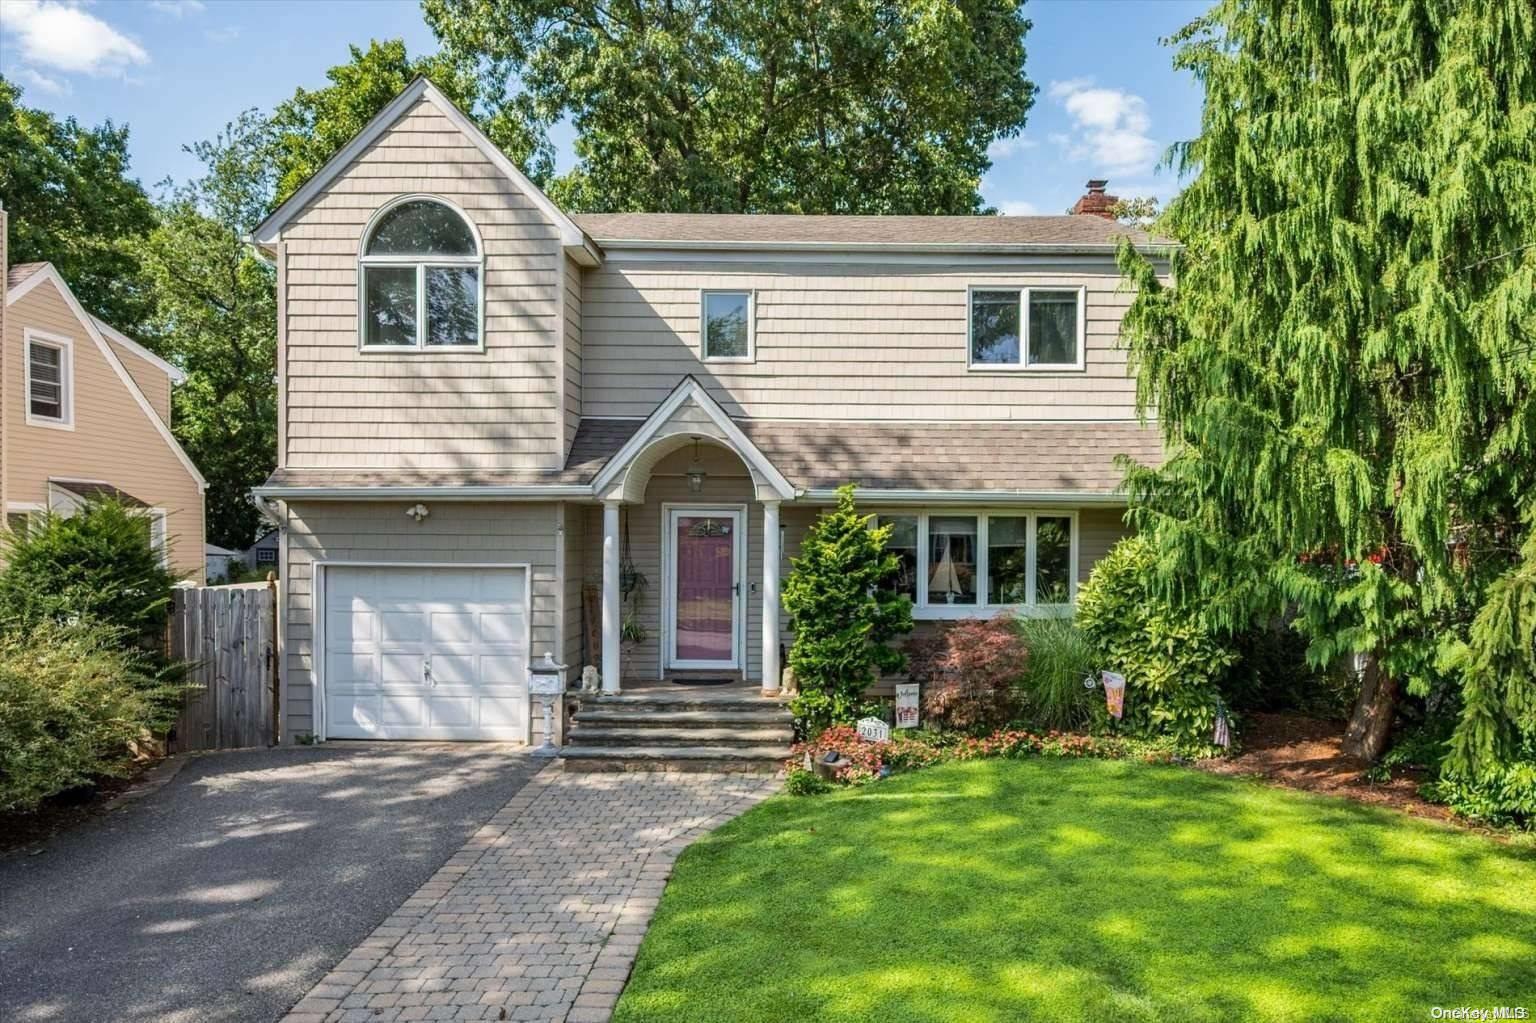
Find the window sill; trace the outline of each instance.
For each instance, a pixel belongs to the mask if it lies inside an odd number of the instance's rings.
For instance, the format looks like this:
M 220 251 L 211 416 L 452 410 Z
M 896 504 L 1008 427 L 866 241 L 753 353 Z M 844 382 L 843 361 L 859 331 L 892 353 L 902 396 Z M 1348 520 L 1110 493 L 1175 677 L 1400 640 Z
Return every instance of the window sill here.
M 1075 611 L 1075 605 L 944 605 L 915 606 L 912 613 L 914 621 L 941 621 L 977 618 L 991 618 L 1002 612 L 1010 612 L 1020 617 L 1038 618 L 1053 617 L 1070 617 Z
M 372 356 L 383 355 L 408 355 L 413 356 L 461 354 L 465 355 L 486 353 L 486 348 L 483 343 L 475 346 L 456 345 L 424 346 L 359 345 L 358 350 L 359 354 Z
M 973 364 L 968 364 L 968 371 L 986 373 L 1024 373 L 1047 374 L 1081 373 L 1086 371 L 1086 365 L 1070 364 L 1036 364 L 1032 365 L 1014 364 Z
M 748 356 L 746 357 L 702 357 L 701 362 L 706 365 L 715 364 L 728 364 L 743 365 L 756 363 L 755 356 Z
M 56 420 L 32 416 L 29 412 L 25 419 L 26 425 L 57 430 L 71 431 L 75 429 L 73 421 L 67 420 Z

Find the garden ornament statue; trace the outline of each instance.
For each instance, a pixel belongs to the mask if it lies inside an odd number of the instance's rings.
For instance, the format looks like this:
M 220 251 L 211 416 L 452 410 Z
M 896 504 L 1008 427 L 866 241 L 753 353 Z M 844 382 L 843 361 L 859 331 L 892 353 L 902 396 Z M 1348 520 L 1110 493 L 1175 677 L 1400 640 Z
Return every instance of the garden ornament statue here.
M 597 668 L 593 665 L 588 665 L 583 668 L 581 675 L 581 693 L 586 694 L 596 694 L 600 688 L 600 675 Z

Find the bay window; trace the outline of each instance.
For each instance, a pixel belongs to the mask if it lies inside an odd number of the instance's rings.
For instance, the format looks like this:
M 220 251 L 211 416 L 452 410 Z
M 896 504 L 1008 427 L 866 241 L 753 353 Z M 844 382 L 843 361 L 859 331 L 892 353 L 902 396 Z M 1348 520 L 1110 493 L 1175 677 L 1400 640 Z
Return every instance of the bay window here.
M 936 619 L 962 617 L 1010 608 L 1025 613 L 1066 613 L 1074 598 L 1076 586 L 1077 513 L 1011 509 L 992 511 L 956 511 L 944 510 L 880 514 L 877 523 L 893 527 L 886 549 L 897 555 L 900 566 L 887 588 L 911 598 L 917 619 Z

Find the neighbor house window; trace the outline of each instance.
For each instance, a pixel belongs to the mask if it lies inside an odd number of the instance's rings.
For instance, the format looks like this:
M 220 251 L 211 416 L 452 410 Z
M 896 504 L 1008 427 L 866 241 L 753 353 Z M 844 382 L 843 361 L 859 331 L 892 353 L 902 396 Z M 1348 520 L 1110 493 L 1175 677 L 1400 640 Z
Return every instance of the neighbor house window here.
M 276 564 L 278 559 L 277 557 L 278 551 L 274 548 L 260 548 L 256 550 L 255 560 L 257 564 Z
M 427 198 L 408 198 L 387 208 L 378 216 L 367 237 L 360 262 L 361 344 L 364 349 L 419 350 L 480 347 L 482 340 L 483 255 L 468 222 L 457 212 L 442 202 Z
M 876 521 L 893 527 L 886 549 L 897 555 L 901 567 L 888 588 L 911 597 L 916 618 L 953 618 L 1007 608 L 1027 612 L 1047 613 L 1070 606 L 1075 594 L 1076 513 L 1017 510 L 958 512 L 946 510 L 883 514 Z
M 970 366 L 980 368 L 1057 370 L 1083 368 L 1084 350 L 1083 323 L 1084 290 L 1080 289 L 997 289 L 975 288 L 970 293 Z
M 707 291 L 702 293 L 701 316 L 702 358 L 707 361 L 749 361 L 753 356 L 753 297 L 749 291 Z
M 27 398 L 26 419 L 31 424 L 61 427 L 72 426 L 73 416 L 72 343 L 67 339 L 28 330 L 25 335 L 26 346 L 25 385 Z

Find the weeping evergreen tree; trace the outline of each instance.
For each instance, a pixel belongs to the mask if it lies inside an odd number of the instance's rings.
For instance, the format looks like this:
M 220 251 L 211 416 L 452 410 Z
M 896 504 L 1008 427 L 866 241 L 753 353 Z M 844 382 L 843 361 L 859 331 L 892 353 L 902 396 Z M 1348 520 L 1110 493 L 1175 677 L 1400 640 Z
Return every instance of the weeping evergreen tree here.
M 1142 412 L 1156 414 L 1170 451 L 1163 469 L 1129 469 L 1133 522 L 1156 541 L 1161 580 L 1230 629 L 1293 608 L 1318 663 L 1350 656 L 1360 672 L 1360 697 L 1346 734 L 1346 751 L 1372 759 L 1383 749 L 1399 696 L 1448 686 L 1462 708 L 1447 768 L 1471 776 L 1499 762 L 1536 723 L 1536 165 L 1536 4 L 1528 0 L 1224 0 L 1176 37 L 1176 65 L 1194 73 L 1207 89 L 1200 133 L 1170 157 L 1192 179 L 1159 226 L 1184 244 L 1172 257 L 1173 289 L 1161 286 L 1149 263 L 1127 247 L 1120 262 L 1139 291 L 1125 323 Z

